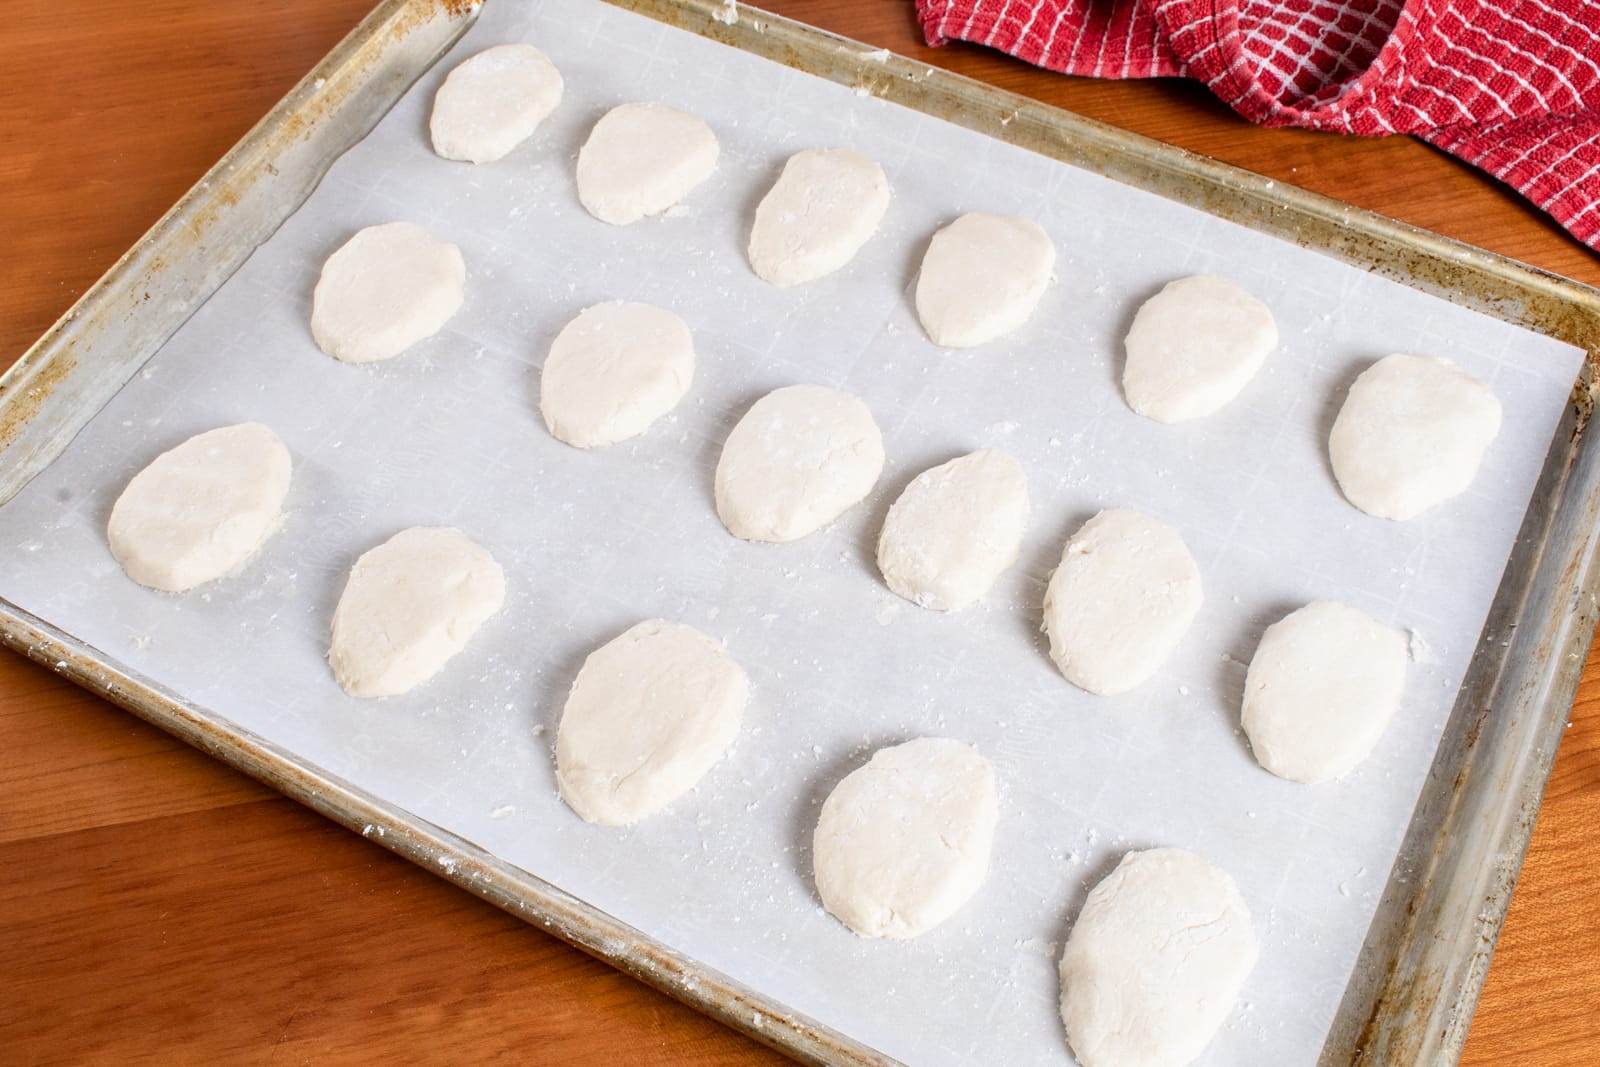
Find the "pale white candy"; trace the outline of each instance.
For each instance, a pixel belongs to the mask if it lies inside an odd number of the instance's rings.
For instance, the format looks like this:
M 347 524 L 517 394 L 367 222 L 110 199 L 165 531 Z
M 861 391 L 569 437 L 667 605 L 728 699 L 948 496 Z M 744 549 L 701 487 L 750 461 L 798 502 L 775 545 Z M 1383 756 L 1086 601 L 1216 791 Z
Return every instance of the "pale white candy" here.
M 661 809 L 695 786 L 726 751 L 739 729 L 748 694 L 747 675 L 717 642 L 691 627 L 658 619 L 640 623 L 588 655 L 568 696 L 559 726 L 556 749 L 558 785 L 563 799 L 586 821 L 610 825 L 629 825 Z
M 878 543 L 877 563 L 890 589 L 924 607 L 948 611 L 961 609 L 985 595 L 1005 569 L 1015 563 L 1028 519 L 1029 505 L 1025 473 L 1014 458 L 999 450 L 983 449 L 932 468 L 914 478 L 888 512 Z
M 774 542 L 794 541 L 826 525 L 868 494 L 881 472 L 885 457 L 880 433 L 866 405 L 852 395 L 824 386 L 798 385 L 777 389 L 756 402 L 734 428 L 725 442 L 715 475 L 715 499 L 718 515 L 732 534 L 746 540 Z
M 656 103 L 623 104 L 606 113 L 596 124 L 578 156 L 576 177 L 579 200 L 591 215 L 609 224 L 626 225 L 673 207 L 714 172 L 719 152 L 717 139 L 705 122 L 696 116 Z
M 1060 964 L 1061 1012 L 1069 1043 L 1081 1067 L 1181 1067 L 1198 1059 L 1235 1006 L 1240 990 L 1257 960 L 1258 948 L 1249 911 L 1232 877 L 1200 856 L 1181 849 L 1161 848 L 1130 853 L 1090 892 L 1068 938 Z
M 1403 632 L 1381 623 L 1356 608 L 1337 602 L 1320 600 L 1295 611 L 1266 629 L 1248 669 L 1242 706 L 1242 724 L 1259 764 L 1274 774 L 1296 782 L 1315 783 L 1341 777 L 1370 755 L 1397 710 L 1405 679 L 1409 643 Z
M 694 380 L 695 356 L 690 330 L 677 315 L 647 304 L 618 301 L 587 308 L 562 329 L 552 345 L 541 372 L 540 405 L 545 423 L 555 437 L 578 448 L 607 446 L 638 435 L 677 405 Z
M 948 739 L 923 738 L 880 750 L 838 784 L 823 805 L 813 839 L 813 863 L 818 893 L 828 910 L 862 937 L 913 938 L 949 918 L 977 892 L 986 875 L 998 813 L 995 776 L 989 761 L 968 745 Z
M 754 273 L 780 287 L 794 286 L 827 275 L 848 263 L 876 230 L 890 202 L 890 187 L 882 168 L 873 160 L 850 149 L 815 149 L 798 152 L 788 160 L 777 181 L 758 206 L 747 251 Z
M 936 344 L 949 347 L 971 347 L 996 339 L 1022 326 L 1031 316 L 1050 281 L 1056 254 L 1049 236 L 1034 222 L 1018 217 L 975 212 L 961 216 L 935 234 L 922 262 L 915 295 L 916 310 L 929 338 Z
M 465 263 L 456 245 L 437 239 L 420 226 L 407 222 L 395 222 L 362 229 L 327 259 L 314 292 L 311 325 L 316 344 L 327 354 L 344 362 L 361 363 L 390 359 L 439 331 L 464 301 Z
M 277 527 L 291 476 L 291 454 L 270 428 L 258 423 L 245 423 L 202 432 L 156 458 L 129 482 L 113 507 L 108 526 L 109 548 L 130 578 L 149 588 L 179 593 L 222 576 L 243 564 Z
M 1050 639 L 1050 655 L 1067 679 L 1089 692 L 1111 696 L 1134 688 L 1155 673 L 1177 645 L 1199 611 L 1203 598 L 1199 568 L 1176 530 L 1154 518 L 1129 509 L 1101 511 L 1068 539 L 1061 561 L 1049 582 L 1044 601 L 1044 627 Z
M 1174 280 L 1141 306 L 1127 336 L 1123 385 L 1128 404 L 1138 413 L 1163 423 L 1175 423 L 1210 415 L 1236 397 L 1253 378 L 1278 342 L 1278 331 L 1270 309 L 1239 286 L 1226 278 L 1201 275 Z
M 510 44 L 487 48 L 455 66 L 436 93 L 430 119 L 430 137 L 436 153 L 447 159 L 477 163 L 498 161 L 527 139 L 560 102 L 564 80 L 542 51 L 528 44 Z
M 488 552 L 453 528 L 413 527 L 363 554 L 355 563 L 334 614 L 329 662 L 340 685 L 353 697 L 380 697 L 403 694 L 431 678 L 468 643 L 479 627 L 501 607 L 505 592 L 504 572 Z
M 1352 504 L 1371 515 L 1396 520 L 1408 520 L 1465 491 L 1475 477 L 1487 449 L 1497 435 L 1502 421 L 1501 404 L 1488 387 L 1443 358 L 1395 353 L 1384 358 L 1362 373 L 1351 387 L 1333 427 L 1329 444 L 1330 462 L 1343 493 Z

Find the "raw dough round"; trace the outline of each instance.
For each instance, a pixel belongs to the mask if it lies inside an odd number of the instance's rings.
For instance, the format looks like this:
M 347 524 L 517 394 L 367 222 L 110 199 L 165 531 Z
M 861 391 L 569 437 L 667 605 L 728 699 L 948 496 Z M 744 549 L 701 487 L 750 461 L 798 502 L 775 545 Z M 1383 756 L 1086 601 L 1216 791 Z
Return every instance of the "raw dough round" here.
M 696 116 L 655 103 L 634 103 L 618 106 L 600 118 L 579 153 L 576 176 L 579 199 L 591 215 L 610 224 L 625 225 L 668 210 L 713 173 L 718 157 L 719 145 L 709 126 Z
M 880 475 L 885 459 L 880 432 L 864 402 L 842 391 L 815 385 L 797 385 L 778 389 L 757 401 L 733 429 L 724 446 L 715 475 L 715 499 L 719 517 L 734 536 L 753 541 L 784 542 L 797 540 L 824 526 L 865 497 Z
M 541 374 L 541 412 L 552 435 L 579 448 L 602 447 L 636 436 L 677 405 L 692 383 L 695 363 L 692 335 L 682 320 L 672 313 L 644 303 L 612 302 L 587 308 L 563 328 L 553 343 Z
M 629 825 L 658 811 L 694 787 L 723 754 L 738 733 L 749 688 L 745 673 L 715 640 L 687 625 L 656 619 L 640 623 L 588 655 L 569 693 L 559 726 L 556 750 L 558 784 L 563 798 L 584 820 L 609 825 Z
M 329 660 L 339 684 L 353 697 L 379 697 L 403 694 L 429 679 L 466 645 L 478 628 L 503 605 L 505 588 L 503 571 L 488 552 L 453 528 L 413 527 L 363 554 L 356 562 L 335 611 Z
M 291 455 L 278 437 L 267 427 L 258 423 L 244 423 L 203 432 L 162 454 L 131 479 L 113 507 L 108 527 L 109 549 L 131 579 L 149 588 L 179 593 L 222 576 L 245 562 L 277 527 L 291 476 Z
M 327 259 L 314 292 L 311 325 L 316 344 L 327 354 L 344 362 L 363 363 L 393 358 L 412 345 L 435 334 L 457 312 L 464 300 L 465 266 L 458 246 L 432 237 L 424 228 L 408 222 L 395 222 L 362 229 Z
M 1065 945 L 1060 966 L 1062 1017 L 1073 1053 L 1082 1067 L 1179 1067 L 1197 1060 L 1234 1007 L 1242 986 L 1257 960 L 1258 948 L 1249 911 L 1232 878 L 1200 856 L 1182 849 L 1162 848 L 1128 853 L 1113 871 L 1090 892 Z
M 1278 341 L 1278 330 L 1268 307 L 1226 278 L 1201 275 L 1174 280 L 1140 307 L 1125 341 L 1127 357 L 1122 381 L 1127 402 L 1137 413 L 1162 423 L 1175 423 L 1209 415 L 1233 399 L 1255 375 Z
M 1352 504 L 1371 515 L 1396 520 L 1408 520 L 1468 489 L 1502 422 L 1502 406 L 1489 388 L 1443 358 L 1395 353 L 1384 358 L 1362 373 L 1351 387 L 1333 427 L 1329 445 L 1331 465 L 1343 493 Z
M 447 159 L 481 164 L 501 159 L 531 135 L 543 119 L 560 103 L 564 85 L 558 70 L 540 50 L 528 44 L 511 44 L 488 48 L 455 66 L 436 93 L 430 121 L 430 135 L 436 153 Z
M 945 921 L 973 896 L 985 879 L 998 812 L 995 776 L 989 761 L 966 744 L 946 739 L 924 738 L 881 749 L 837 785 L 823 805 L 814 836 L 813 850 L 816 885 L 824 906 L 850 929 L 866 937 L 912 938 Z
M 1051 656 L 1068 680 L 1091 693 L 1110 696 L 1132 689 L 1154 674 L 1179 642 L 1203 603 L 1201 577 L 1196 564 L 1176 529 L 1132 509 L 1114 509 L 1100 512 L 1069 538 L 1060 563 L 1048 585 L 1044 601 L 1044 627 L 1049 636 Z
M 1247 671 L 1241 721 L 1258 762 L 1267 770 L 1286 779 L 1307 784 L 1331 780 L 1349 772 L 1370 754 L 1399 706 L 1405 675 L 1409 644 L 1404 634 L 1341 602 L 1317 601 L 1295 611 L 1266 629 Z
M 787 287 L 817 279 L 846 265 L 876 230 L 890 202 L 890 187 L 882 168 L 870 158 L 849 149 L 814 149 L 798 152 L 788 160 L 780 176 L 757 209 L 748 248 L 749 259 L 755 273 L 776 286 Z
M 932 468 L 914 478 L 888 512 L 877 547 L 877 562 L 888 586 L 898 594 L 925 607 L 946 611 L 963 608 L 985 595 L 1003 571 L 1016 560 L 1029 516 L 1026 476 L 1017 460 L 1004 452 L 986 448 Z
M 932 342 L 945 347 L 972 347 L 987 342 L 1021 327 L 1034 311 L 1050 280 L 1056 254 L 1050 238 L 1038 224 L 1024 218 L 969 212 L 935 233 L 922 263 L 915 296 L 917 313 Z

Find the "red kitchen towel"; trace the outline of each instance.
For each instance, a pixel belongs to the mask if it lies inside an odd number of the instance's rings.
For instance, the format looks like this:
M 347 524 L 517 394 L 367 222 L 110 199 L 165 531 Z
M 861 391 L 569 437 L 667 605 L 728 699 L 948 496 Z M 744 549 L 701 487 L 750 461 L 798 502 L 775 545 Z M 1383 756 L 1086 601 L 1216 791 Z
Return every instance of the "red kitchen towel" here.
M 1251 122 L 1366 135 L 1413 134 L 1512 185 L 1590 247 L 1600 251 L 1600 0 L 915 0 L 924 31 L 932 45 L 956 38 L 998 48 L 1036 65 L 1073 74 L 1113 78 L 1184 76 L 1199 80 Z

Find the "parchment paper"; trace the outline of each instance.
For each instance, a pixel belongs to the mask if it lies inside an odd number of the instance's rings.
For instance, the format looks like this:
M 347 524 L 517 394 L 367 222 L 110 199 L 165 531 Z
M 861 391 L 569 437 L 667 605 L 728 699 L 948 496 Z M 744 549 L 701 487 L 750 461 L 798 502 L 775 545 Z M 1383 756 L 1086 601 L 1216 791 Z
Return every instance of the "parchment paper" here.
M 491 3 L 476 28 L 327 177 L 310 201 L 187 323 L 58 460 L 0 512 L 0 593 L 223 716 L 565 888 L 669 944 L 883 1051 L 913 1062 L 1065 1062 L 1054 961 L 1084 892 L 1129 848 L 1168 844 L 1199 850 L 1235 875 L 1256 917 L 1263 950 L 1239 1008 L 1207 1053 L 1207 1064 L 1311 1064 L 1327 1033 L 1581 359 L 1572 349 L 1226 222 L 590 0 Z M 911 944 L 859 940 L 821 910 L 812 888 L 808 842 L 821 797 L 877 745 L 930 733 L 971 741 L 995 763 L 1003 788 L 1002 817 L 986 887 L 955 919 Z M 586 826 L 556 798 L 550 750 L 561 700 L 585 654 L 642 617 L 679 618 L 722 638 L 753 679 L 753 699 L 738 744 L 692 795 L 632 831 Z M 1418 635 L 1402 711 L 1372 758 L 1346 780 L 1313 789 L 1280 781 L 1255 766 L 1236 724 L 1244 667 L 1265 624 L 1314 597 L 1339 597 Z M 1057 675 L 1038 635 L 1042 589 L 1066 535 L 1101 506 L 1138 506 L 1177 524 L 1203 568 L 1207 603 L 1181 647 L 1154 680 L 1122 698 L 1088 697 Z M 247 419 L 271 424 L 297 460 L 285 527 L 243 571 L 187 596 L 158 596 L 123 577 L 102 535 L 110 506 L 132 473 L 194 432 Z M 509 572 L 508 605 L 433 682 L 406 697 L 368 703 L 343 696 L 324 663 L 331 612 L 355 556 L 412 524 L 455 524 L 492 551 Z M 1424 518 L 1400 525 L 1362 515 L 1340 497 L 1325 460 L 1325 438 L 1347 383 L 1373 360 L 1395 350 L 1445 354 L 1495 388 L 1506 422 L 1470 492 Z M 883 428 L 890 462 L 876 493 L 822 533 L 788 546 L 746 545 L 725 533 L 709 492 L 720 442 L 749 402 L 794 381 L 835 384 L 863 397 Z M 948 617 L 901 602 L 880 583 L 870 551 L 887 505 L 916 472 L 985 444 L 1010 450 L 1027 468 L 1035 512 L 1022 559 L 981 606 Z M 693 389 L 676 413 L 633 442 L 587 454 L 555 442 L 537 417 L 537 370 L 554 333 L 585 305 L 619 297 L 671 307 L 693 327 L 700 362 Z M 1216 416 L 1176 428 L 1140 419 L 1120 399 L 1120 340 L 1138 303 L 1174 277 L 1203 270 L 1232 276 L 1274 309 L 1283 343 L 1244 395 Z M 320 263 L 360 226 L 412 219 L 461 245 L 468 265 L 468 303 L 444 333 L 385 365 L 342 366 L 315 349 L 306 321 Z M 971 209 L 1027 214 L 1057 241 L 1058 277 L 1026 329 L 976 350 L 946 353 L 924 340 L 908 292 L 930 233 Z M 742 252 L 754 206 L 793 150 L 846 144 L 882 161 L 895 192 L 883 229 L 846 270 L 801 289 L 779 291 L 752 275 Z M 629 100 L 659 100 L 702 114 L 723 144 L 718 172 L 671 217 L 613 229 L 582 212 L 571 182 L 575 149 L 604 109 Z M 535 42 L 566 76 L 565 100 L 532 140 L 500 163 L 475 167 L 436 158 L 425 139 L 428 103 L 448 68 L 485 45 Z

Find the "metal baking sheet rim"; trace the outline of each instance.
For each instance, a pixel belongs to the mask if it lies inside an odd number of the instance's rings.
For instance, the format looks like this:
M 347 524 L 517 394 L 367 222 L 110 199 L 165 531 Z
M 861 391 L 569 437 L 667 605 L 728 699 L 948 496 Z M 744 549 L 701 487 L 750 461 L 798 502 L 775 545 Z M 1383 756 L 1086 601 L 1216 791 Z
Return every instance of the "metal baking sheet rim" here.
M 1600 526 L 1600 460 L 1586 433 L 1600 357 L 1600 291 L 1364 211 L 776 16 L 711 0 L 607 0 L 626 8 L 1310 247 L 1584 348 L 1590 359 L 1554 441 L 1473 660 L 1322 1056 L 1322 1063 L 1453 1062 L 1462 1045 L 1600 613 L 1596 531 Z M 65 448 L 85 423 L 315 187 L 324 173 L 474 21 L 479 5 L 463 0 L 384 0 L 0 379 L 0 504 Z M 0 599 L 0 637 L 6 644 L 230 765 L 506 910 L 772 1047 L 807 1062 L 879 1064 L 893 1061 L 707 968 L 471 843 L 353 787 L 121 666 L 113 658 Z

